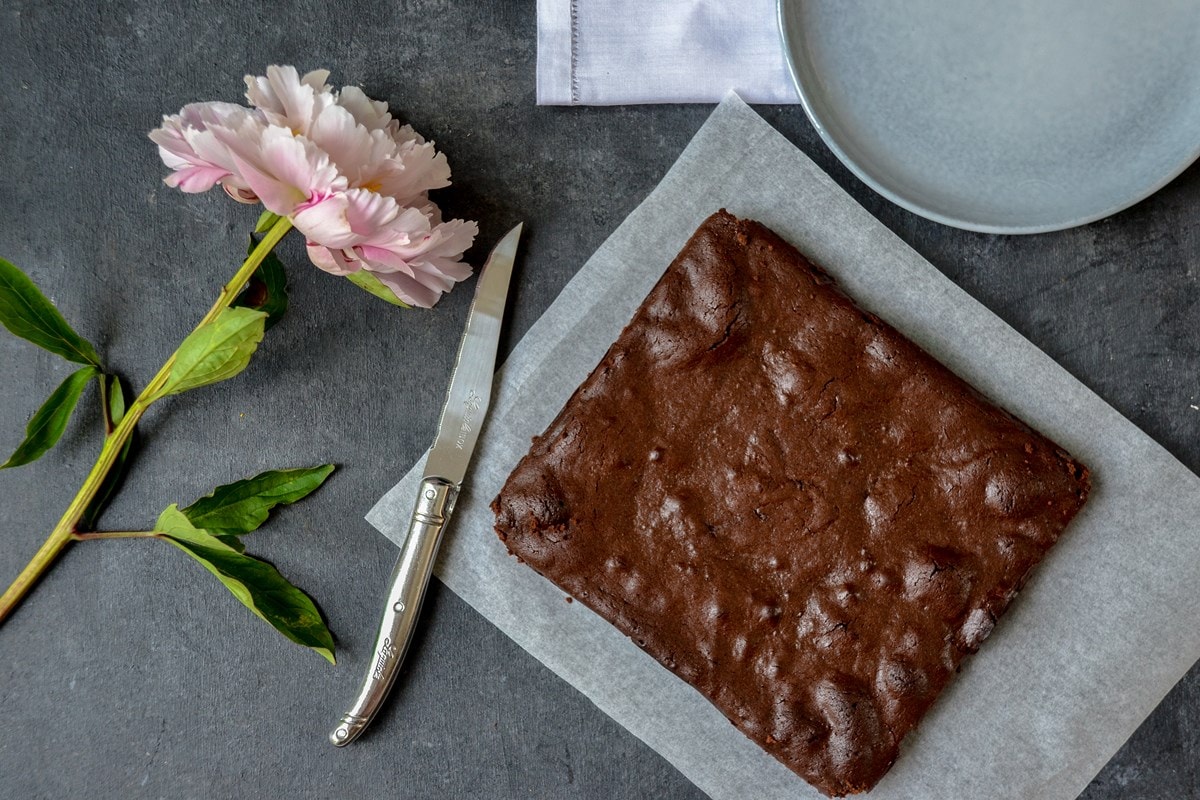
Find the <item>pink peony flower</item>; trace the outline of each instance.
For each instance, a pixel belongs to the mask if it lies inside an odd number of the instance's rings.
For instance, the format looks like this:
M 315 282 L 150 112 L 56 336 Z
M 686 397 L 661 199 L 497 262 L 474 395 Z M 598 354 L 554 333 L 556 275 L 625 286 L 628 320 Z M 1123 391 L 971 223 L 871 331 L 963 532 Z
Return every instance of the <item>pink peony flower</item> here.
M 204 192 L 219 183 L 235 190 L 248 188 L 236 172 L 232 158 L 226 147 L 217 140 L 217 131 L 228 130 L 234 136 L 253 138 L 260 134 L 263 123 L 261 116 L 244 107 L 229 103 L 211 102 L 188 104 L 176 115 L 164 116 L 162 127 L 151 132 L 149 138 L 159 146 L 161 159 L 175 171 L 165 179 L 166 184 L 186 192 Z
M 403 126 L 391 116 L 386 103 L 371 100 L 357 87 L 345 87 L 337 93 L 326 83 L 329 73 L 322 69 L 300 76 L 294 67 L 271 66 L 265 76 L 246 76 L 248 107 L 219 102 L 195 103 L 164 119 L 162 126 L 150 134 L 167 166 L 173 170 L 164 182 L 187 192 L 203 192 L 218 184 L 241 202 L 261 202 L 268 210 L 288 218 L 306 238 L 309 257 L 317 267 L 339 276 L 366 269 L 405 303 L 428 308 L 472 271 L 461 259 L 478 233 L 477 223 L 460 220 L 444 221 L 427 192 L 450 185 L 450 168 L 444 155 L 409 126 Z

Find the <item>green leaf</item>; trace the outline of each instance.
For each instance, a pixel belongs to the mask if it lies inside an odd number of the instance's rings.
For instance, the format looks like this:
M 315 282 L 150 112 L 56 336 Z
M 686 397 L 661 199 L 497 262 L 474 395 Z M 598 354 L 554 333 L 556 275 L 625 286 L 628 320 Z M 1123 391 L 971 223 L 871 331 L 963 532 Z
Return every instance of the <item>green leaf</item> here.
M 290 583 L 270 564 L 239 552 L 206 531 L 194 527 L 173 503 L 160 516 L 156 526 L 162 537 L 188 554 L 219 579 L 239 601 L 293 642 L 313 649 L 331 663 L 335 663 L 333 639 L 318 610 L 310 598 Z
M 244 548 L 236 547 L 224 541 L 225 537 L 218 537 L 205 530 L 194 526 L 184 512 L 174 503 L 166 508 L 158 517 L 154 529 L 156 533 L 173 537 L 182 541 L 189 541 L 206 546 L 238 553 L 244 552 Z
M 6 260 L 0 258 L 0 322 L 15 335 L 73 362 L 101 367 L 101 362 L 93 346 L 75 332 L 58 311 L 24 272 Z
M 266 313 L 246 308 L 226 308 L 211 322 L 199 327 L 186 337 L 176 352 L 170 372 L 163 387 L 153 396 L 155 400 L 163 397 L 225 380 L 236 375 L 245 369 L 263 336 Z
M 74 372 L 61 383 L 32 417 L 27 425 L 25 438 L 6 462 L 0 465 L 0 469 L 24 465 L 37 459 L 54 446 L 63 433 L 84 389 L 89 381 L 99 373 L 94 367 L 88 366 Z
M 209 495 L 181 510 L 193 525 L 204 529 L 215 535 L 239 535 L 255 530 L 267 519 L 269 511 L 277 505 L 294 503 L 319 487 L 334 470 L 334 465 L 327 464 L 309 468 L 270 471 L 217 488 Z
M 276 224 L 282 217 L 268 210 L 264 210 L 257 221 L 253 232 L 257 234 L 262 234 L 266 232 Z
M 402 301 L 370 272 L 361 269 L 344 276 L 351 282 L 373 295 L 394 305 L 404 308 L 410 308 L 410 306 Z
M 245 546 L 236 535 L 215 535 L 214 538 L 215 538 L 224 544 L 237 552 L 242 553 L 245 551 Z
M 131 435 L 125 442 L 96 494 L 81 516 L 81 526 L 85 529 L 94 529 L 96 521 L 104 507 L 112 497 L 123 478 L 126 470 L 128 457 L 135 437 Z M 101 376 L 100 380 L 107 380 L 109 387 L 109 412 L 113 425 L 118 424 L 124 416 L 127 404 L 120 378 L 115 375 Z
M 232 304 L 235 307 L 244 307 L 266 312 L 265 330 L 268 330 L 281 319 L 288 307 L 288 298 L 286 288 L 286 274 L 282 263 L 273 252 L 267 254 L 245 287 Z M 249 252 L 253 251 L 256 243 L 254 237 L 250 237 Z
M 115 374 L 106 376 L 109 383 L 109 414 L 111 421 L 114 426 L 119 423 L 124 416 L 126 408 L 126 401 L 120 379 Z

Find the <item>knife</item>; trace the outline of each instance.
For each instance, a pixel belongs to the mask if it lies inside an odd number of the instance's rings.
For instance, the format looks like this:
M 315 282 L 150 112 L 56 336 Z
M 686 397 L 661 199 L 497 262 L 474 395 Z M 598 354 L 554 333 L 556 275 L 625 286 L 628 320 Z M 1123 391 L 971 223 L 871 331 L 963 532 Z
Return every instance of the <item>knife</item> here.
M 369 724 L 387 696 L 402 663 L 415 626 L 444 528 L 449 520 L 489 404 L 500 330 L 511 273 L 523 224 L 516 225 L 494 248 L 482 268 L 456 359 L 436 435 L 420 485 L 409 530 L 393 573 L 372 657 L 361 688 L 350 711 L 344 714 L 329 738 L 334 745 L 343 746 L 355 740 Z

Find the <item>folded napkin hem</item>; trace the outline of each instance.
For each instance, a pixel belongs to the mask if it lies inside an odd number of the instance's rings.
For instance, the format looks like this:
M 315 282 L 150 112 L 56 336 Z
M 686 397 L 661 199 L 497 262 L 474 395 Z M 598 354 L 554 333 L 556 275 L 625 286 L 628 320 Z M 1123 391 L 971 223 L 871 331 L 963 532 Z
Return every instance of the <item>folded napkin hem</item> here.
M 537 105 L 579 105 L 579 96 L 575 60 L 578 37 L 578 0 L 537 0 L 538 33 L 537 38 Z

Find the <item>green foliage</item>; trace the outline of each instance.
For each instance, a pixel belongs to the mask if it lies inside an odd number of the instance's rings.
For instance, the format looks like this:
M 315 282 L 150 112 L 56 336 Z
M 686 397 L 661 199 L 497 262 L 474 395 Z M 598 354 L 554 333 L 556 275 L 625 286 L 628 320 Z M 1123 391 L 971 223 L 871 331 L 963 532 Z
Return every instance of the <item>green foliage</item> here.
M 288 307 L 288 298 L 286 288 L 286 274 L 282 263 L 273 252 L 266 255 L 248 283 L 232 304 L 235 307 L 244 307 L 266 312 L 265 330 L 268 330 L 282 318 Z M 253 252 L 256 243 L 254 237 L 251 237 L 248 251 Z
M 124 443 L 119 451 L 111 468 L 94 497 L 82 514 L 80 524 L 83 529 L 92 529 L 103 508 L 112 497 L 124 476 L 128 458 L 133 442 L 132 434 Z M 106 381 L 108 386 L 108 405 L 109 419 L 114 426 L 119 423 L 124 416 L 127 406 L 127 401 L 121 381 L 116 375 L 100 376 L 100 381 Z
M 15 335 L 73 362 L 102 368 L 99 357 L 92 345 L 76 333 L 52 304 L 25 273 L 6 260 L 0 258 L 0 322 Z
M 163 387 L 153 396 L 153 400 L 229 379 L 244 370 L 264 335 L 264 324 L 268 315 L 264 312 L 245 308 L 226 308 L 212 321 L 199 327 L 186 337 L 175 353 L 174 362 Z
M 160 536 L 185 552 L 218 578 L 241 603 L 293 642 L 312 649 L 331 663 L 335 663 L 333 639 L 318 610 L 310 598 L 285 579 L 274 566 L 240 552 L 206 531 L 192 525 L 185 514 L 172 504 L 159 517 L 155 527 Z
M 345 276 L 352 283 L 373 295 L 391 304 L 404 308 L 410 308 L 410 306 L 402 301 L 374 275 L 368 271 L 360 269 Z
M 265 522 L 271 509 L 278 505 L 289 504 L 301 499 L 319 487 L 334 470 L 334 465 L 328 464 L 309 468 L 268 471 L 247 479 L 218 487 L 209 495 L 198 500 L 181 511 L 191 523 L 216 535 L 235 536 L 253 531 Z
M 232 303 L 186 337 L 169 362 L 162 382 L 131 405 L 119 378 L 105 374 L 95 348 L 71 329 L 59 312 L 23 272 L 0 258 L 0 322 L 15 334 L 68 360 L 85 365 L 66 378 L 30 420 L 23 443 L 0 469 L 25 464 L 43 455 L 60 439 L 87 383 L 94 377 L 100 379 L 109 431 L 101 458 L 84 488 L 96 488 L 80 514 L 55 529 L 54 536 L 84 538 L 121 480 L 132 445 L 132 419 L 112 434 L 131 406 L 139 412 L 157 399 L 232 378 L 246 367 L 268 327 L 278 321 L 287 309 L 286 277 L 280 259 L 267 252 L 241 294 Z M 238 600 L 288 638 L 334 663 L 334 641 L 313 601 L 284 578 L 273 565 L 245 554 L 239 536 L 257 529 L 276 506 L 293 503 L 320 487 L 334 469 L 333 464 L 308 468 L 271 471 L 220 487 L 183 510 L 172 504 L 159 516 L 154 532 L 98 532 L 91 537 L 150 536 L 164 539 L 182 550 L 216 576 Z M 274 242 L 287 228 L 275 214 L 263 213 L 255 229 Z M 27 566 L 26 573 L 41 574 L 49 560 Z
M 260 215 L 256 223 L 254 230 L 254 234 L 261 234 L 265 233 L 273 227 L 282 217 L 268 210 L 264 210 Z
M 94 366 L 86 366 L 72 373 L 59 385 L 33 416 L 27 425 L 25 438 L 6 462 L 0 465 L 0 469 L 24 465 L 37 459 L 54 446 L 62 435 L 83 391 L 90 380 L 100 374 Z
M 127 407 L 127 403 L 120 379 L 115 375 L 109 375 L 101 379 L 108 381 L 108 410 L 109 420 L 113 426 L 119 423 L 124 416 Z

